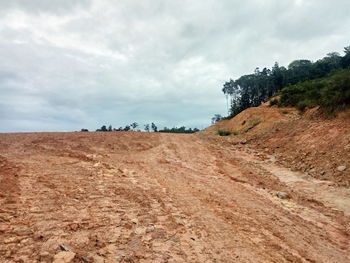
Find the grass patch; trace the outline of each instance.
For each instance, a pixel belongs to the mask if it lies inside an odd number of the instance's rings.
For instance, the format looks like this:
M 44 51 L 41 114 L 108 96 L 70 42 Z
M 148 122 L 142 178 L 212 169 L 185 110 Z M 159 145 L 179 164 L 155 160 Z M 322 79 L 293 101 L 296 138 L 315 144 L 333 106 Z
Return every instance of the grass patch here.
M 233 134 L 234 135 L 236 135 L 239 133 L 236 134 L 236 132 L 233 132 L 225 130 L 218 130 L 217 133 L 219 136 L 229 136 Z
M 242 133 L 246 133 L 251 130 L 257 126 L 262 122 L 259 121 L 254 122 L 250 127 L 249 127 L 242 132 Z
M 279 103 L 279 100 L 278 99 L 274 99 L 270 101 L 269 106 L 273 106 L 277 105 L 278 107 Z

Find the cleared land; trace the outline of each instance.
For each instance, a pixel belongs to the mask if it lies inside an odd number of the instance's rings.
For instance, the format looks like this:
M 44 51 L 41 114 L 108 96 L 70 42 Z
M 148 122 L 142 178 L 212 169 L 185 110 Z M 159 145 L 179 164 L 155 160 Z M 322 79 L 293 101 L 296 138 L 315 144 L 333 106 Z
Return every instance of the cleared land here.
M 277 165 L 272 157 L 261 158 L 260 154 L 245 145 L 229 143 L 226 139 L 203 133 L 189 135 L 125 132 L 105 133 L 56 133 L 0 134 L 0 262 L 59 262 L 57 254 L 68 247 L 75 255 L 71 262 L 252 262 L 325 262 L 350 263 L 350 189 L 337 186 L 334 182 L 317 180 Z M 279 192 L 287 193 L 285 198 L 276 197 Z

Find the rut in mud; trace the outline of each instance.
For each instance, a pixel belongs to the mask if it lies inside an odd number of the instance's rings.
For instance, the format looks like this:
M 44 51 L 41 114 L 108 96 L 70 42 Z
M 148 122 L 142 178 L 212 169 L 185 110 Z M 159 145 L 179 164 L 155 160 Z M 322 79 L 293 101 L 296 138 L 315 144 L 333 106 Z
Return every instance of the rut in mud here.
M 52 262 L 62 248 L 68 248 L 76 254 L 72 262 L 252 262 L 325 262 L 350 263 L 350 189 L 336 187 L 330 182 L 313 180 L 257 157 L 245 146 L 236 146 L 199 134 L 190 135 L 126 132 L 106 133 L 64 133 L 0 134 L 0 262 Z M 287 194 L 287 198 L 281 199 L 275 195 L 281 191 Z

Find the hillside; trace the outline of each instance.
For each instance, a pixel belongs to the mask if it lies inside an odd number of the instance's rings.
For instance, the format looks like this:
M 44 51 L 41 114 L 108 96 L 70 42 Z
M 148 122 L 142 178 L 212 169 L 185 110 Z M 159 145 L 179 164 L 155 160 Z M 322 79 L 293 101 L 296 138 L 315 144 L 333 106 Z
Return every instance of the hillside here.
M 299 171 L 303 172 L 305 176 L 311 176 L 318 179 L 322 179 L 331 180 L 339 185 L 346 186 L 350 186 L 350 126 L 349 111 L 342 111 L 335 119 L 328 119 L 319 114 L 316 108 L 303 113 L 293 108 L 281 108 L 274 106 L 270 107 L 268 102 L 260 106 L 247 109 L 231 119 L 222 121 L 208 128 L 207 132 L 215 133 L 219 130 L 228 130 L 238 135 L 232 135 L 227 140 L 233 143 L 247 142 L 247 146 L 259 151 L 259 155 L 263 158 L 272 155 L 281 164 L 288 167 L 294 171 Z

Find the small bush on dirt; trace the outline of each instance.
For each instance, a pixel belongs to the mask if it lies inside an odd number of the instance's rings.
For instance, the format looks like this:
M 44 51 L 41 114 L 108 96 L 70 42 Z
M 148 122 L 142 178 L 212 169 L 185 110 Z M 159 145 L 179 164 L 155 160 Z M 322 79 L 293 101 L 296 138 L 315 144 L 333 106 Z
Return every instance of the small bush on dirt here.
M 316 104 L 308 100 L 305 100 L 298 102 L 296 106 L 296 108 L 300 110 L 301 111 L 305 111 L 306 108 L 312 108 L 316 106 Z
M 270 101 L 269 106 L 272 106 L 279 105 L 279 100 L 278 99 L 274 99 Z
M 281 114 L 288 114 L 290 112 L 286 110 L 283 111 L 281 111 Z
M 217 132 L 219 136 L 228 136 L 235 133 L 232 133 L 234 132 L 223 130 L 218 130 L 218 132 Z

